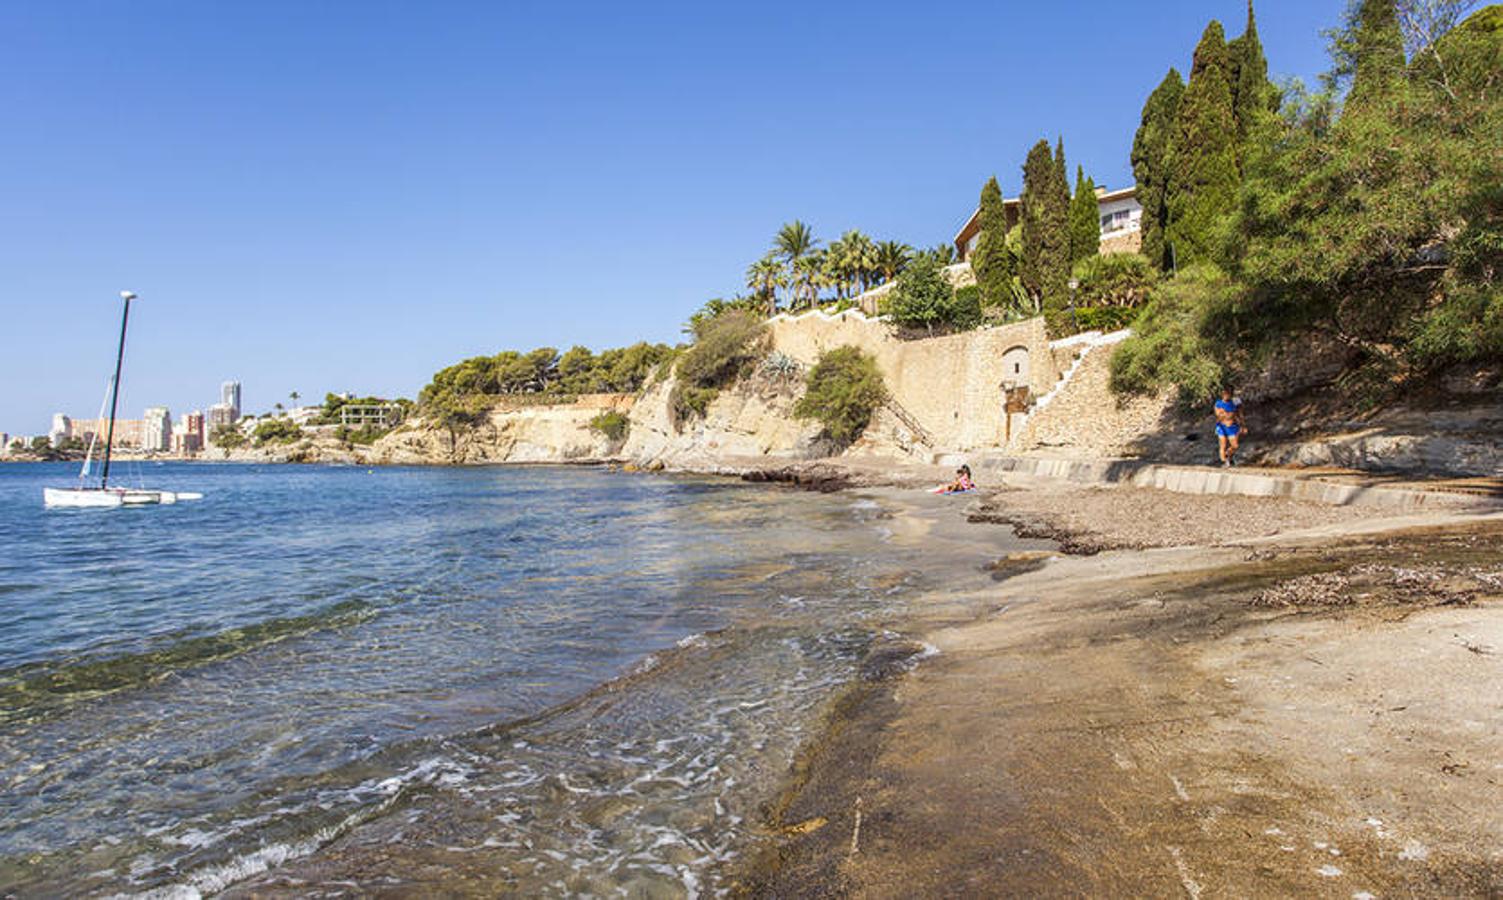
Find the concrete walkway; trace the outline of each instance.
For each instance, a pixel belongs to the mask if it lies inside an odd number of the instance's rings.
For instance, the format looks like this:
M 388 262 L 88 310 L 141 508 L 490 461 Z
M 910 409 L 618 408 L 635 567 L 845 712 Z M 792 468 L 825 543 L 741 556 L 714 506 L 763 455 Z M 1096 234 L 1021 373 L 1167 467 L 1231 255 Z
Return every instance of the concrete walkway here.
M 1411 479 L 1338 469 L 1277 469 L 1242 467 L 1230 469 L 1207 466 L 1164 465 L 1134 459 L 1076 459 L 1024 457 L 981 454 L 947 454 L 936 461 L 949 466 L 968 463 L 979 480 L 1007 475 L 1057 479 L 1086 484 L 1121 484 L 1193 494 L 1279 497 L 1326 504 L 1379 506 L 1397 510 L 1453 508 L 1503 507 L 1503 479 Z

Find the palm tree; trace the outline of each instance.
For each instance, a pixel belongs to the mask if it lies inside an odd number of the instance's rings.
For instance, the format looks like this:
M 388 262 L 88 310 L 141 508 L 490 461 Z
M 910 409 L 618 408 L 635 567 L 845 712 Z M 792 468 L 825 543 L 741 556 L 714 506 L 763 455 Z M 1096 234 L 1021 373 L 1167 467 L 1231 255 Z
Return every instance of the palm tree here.
M 802 302 L 812 306 L 817 298 L 818 288 L 823 261 L 822 255 L 808 254 L 794 260 L 793 267 L 792 287 L 794 291 L 794 307 L 798 307 Z
M 289 398 L 292 402 L 292 406 L 296 408 L 301 395 L 298 391 L 294 390 L 289 393 Z
M 785 283 L 783 267 L 770 252 L 747 268 L 746 275 L 747 288 L 766 302 L 768 316 L 775 314 L 777 306 L 776 290 Z
M 833 241 L 825 248 L 824 259 L 824 269 L 826 274 L 836 290 L 837 298 L 843 298 L 846 294 L 849 271 L 848 263 L 849 249 L 842 240 L 838 239 Z
M 842 235 L 842 241 L 847 249 L 847 263 L 858 293 L 863 292 L 870 286 L 876 262 L 875 245 L 869 236 L 858 230 L 853 229 Z
M 782 257 L 789 270 L 790 280 L 790 290 L 796 292 L 792 299 L 796 303 L 797 263 L 815 248 L 819 242 L 814 237 L 810 228 L 800 220 L 795 220 L 782 226 L 775 237 L 774 246 L 774 253 Z
M 875 246 L 875 267 L 882 276 L 884 281 L 891 281 L 906 268 L 912 257 L 912 248 L 907 245 L 889 239 Z
M 947 266 L 955 262 L 955 249 L 952 243 L 942 243 L 936 245 L 932 248 L 920 252 L 932 257 L 942 266 Z
M 812 272 L 809 282 L 810 305 L 815 305 L 823 291 L 828 288 L 838 287 L 839 281 L 834 271 L 838 261 L 826 250 L 819 250 L 810 254 Z

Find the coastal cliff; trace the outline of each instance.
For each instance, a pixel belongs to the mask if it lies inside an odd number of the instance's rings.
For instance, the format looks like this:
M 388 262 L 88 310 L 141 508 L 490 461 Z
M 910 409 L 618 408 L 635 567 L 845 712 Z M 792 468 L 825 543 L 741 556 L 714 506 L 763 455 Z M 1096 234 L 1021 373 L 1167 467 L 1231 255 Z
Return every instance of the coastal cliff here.
M 631 413 L 635 402 L 630 396 L 611 394 L 585 396 L 568 403 L 520 406 L 502 405 L 492 409 L 478 425 L 457 432 L 427 424 L 421 419 L 378 440 L 363 455 L 363 461 L 378 464 L 416 464 L 551 463 L 612 460 L 619 458 L 619 443 L 591 426 L 596 417 L 606 412 Z
M 479 425 L 453 433 L 418 419 L 359 453 L 360 461 L 376 463 L 452 463 L 614 461 L 674 468 L 712 469 L 759 460 L 794 461 L 840 454 L 926 460 L 938 452 L 1002 447 L 1006 442 L 1005 391 L 1018 386 L 1038 396 L 1054 388 L 1062 374 L 1040 318 L 957 334 L 911 339 L 900 336 L 884 321 L 849 310 L 775 316 L 768 324 L 768 350 L 790 360 L 793 368 L 782 375 L 750 374 L 721 390 L 702 416 L 677 422 L 669 402 L 677 379 L 671 372 L 647 385 L 638 396 L 592 395 L 564 404 L 493 408 Z M 803 376 L 826 350 L 852 345 L 875 357 L 891 396 L 856 443 L 844 449 L 823 438 L 818 423 L 797 418 L 792 410 L 804 390 Z M 622 442 L 613 443 L 590 427 L 590 420 L 605 407 L 628 415 L 629 431 Z
M 899 334 L 886 321 L 849 310 L 774 316 L 767 324 L 767 349 L 791 365 L 779 376 L 759 370 L 721 389 L 702 416 L 676 421 L 670 404 L 677 376 L 670 370 L 636 394 L 587 395 L 556 404 L 518 405 L 502 401 L 476 426 L 451 431 L 418 418 L 367 447 L 317 443 L 275 451 L 285 459 L 373 464 L 443 464 L 615 462 L 645 467 L 721 471 L 839 456 L 926 462 L 956 454 L 1097 458 L 1148 457 L 1165 462 L 1208 463 L 1215 451 L 1201 418 L 1176 406 L 1168 389 L 1149 396 L 1118 397 L 1109 386 L 1110 362 L 1126 332 L 1108 335 L 1093 332 L 1050 342 L 1041 318 L 947 335 L 913 337 Z M 1503 460 L 1493 439 L 1503 402 L 1498 371 L 1477 369 L 1451 389 L 1413 397 L 1411 404 L 1361 412 L 1335 404 L 1313 405 L 1306 399 L 1325 385 L 1295 378 L 1270 378 L 1243 386 L 1253 437 L 1245 458 L 1272 465 L 1338 465 L 1380 471 L 1486 476 L 1503 475 Z M 854 345 L 875 359 L 890 395 L 856 443 L 844 448 L 824 439 L 817 423 L 795 417 L 794 407 L 804 390 L 804 376 L 824 352 Z M 607 409 L 627 416 L 627 434 L 613 441 L 590 424 Z M 1006 413 L 1008 391 L 1026 391 L 1026 411 Z

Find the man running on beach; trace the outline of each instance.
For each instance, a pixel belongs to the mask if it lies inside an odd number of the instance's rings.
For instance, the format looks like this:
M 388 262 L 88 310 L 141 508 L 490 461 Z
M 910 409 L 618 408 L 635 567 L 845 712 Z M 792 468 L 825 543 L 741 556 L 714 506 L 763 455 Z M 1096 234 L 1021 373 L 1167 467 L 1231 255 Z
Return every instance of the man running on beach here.
M 1238 449 L 1241 436 L 1245 434 L 1245 427 L 1240 400 L 1234 399 L 1232 390 L 1228 387 L 1222 390 L 1221 399 L 1216 402 L 1214 408 L 1216 423 L 1215 429 L 1218 438 L 1220 458 L 1223 467 L 1235 466 L 1235 455 Z

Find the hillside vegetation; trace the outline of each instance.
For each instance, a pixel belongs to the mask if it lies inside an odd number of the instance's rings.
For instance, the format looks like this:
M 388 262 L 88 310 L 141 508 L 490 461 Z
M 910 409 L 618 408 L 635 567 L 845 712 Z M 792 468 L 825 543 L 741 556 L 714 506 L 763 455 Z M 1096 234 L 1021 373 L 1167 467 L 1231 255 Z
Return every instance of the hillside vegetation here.
M 419 406 L 427 417 L 450 430 L 475 422 L 503 398 L 525 397 L 545 401 L 560 401 L 584 393 L 635 393 L 643 387 L 650 375 L 676 352 L 668 345 L 640 343 L 624 348 L 609 349 L 597 354 L 579 345 L 561 355 L 551 346 L 524 353 L 508 350 L 493 356 L 473 357 L 437 372 L 419 394 Z
M 1466 4 L 1361 0 L 1331 34 L 1332 67 L 1317 92 L 1293 82 L 1277 90 L 1268 85 L 1251 15 L 1246 35 L 1227 44 L 1213 21 L 1196 49 L 1188 85 L 1173 70 L 1146 103 L 1133 155 L 1145 205 L 1144 251 L 1167 272 L 1113 365 L 1113 387 L 1140 393 L 1172 385 L 1188 400 L 1204 399 L 1220 383 L 1252 375 L 1276 353 L 1307 345 L 1340 356 L 1339 388 L 1370 403 L 1455 365 L 1503 361 L 1503 10 L 1494 4 L 1459 24 L 1452 20 Z

